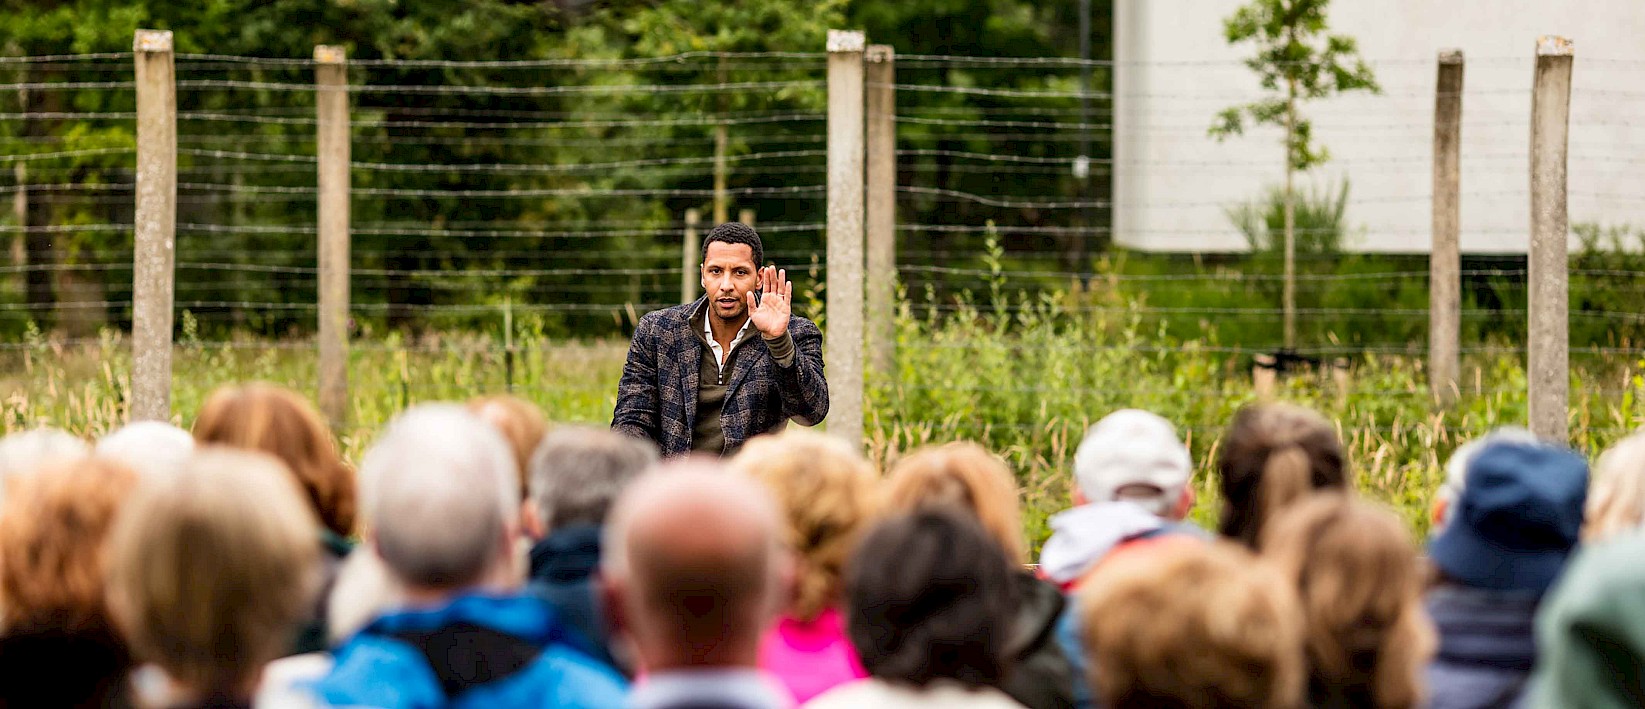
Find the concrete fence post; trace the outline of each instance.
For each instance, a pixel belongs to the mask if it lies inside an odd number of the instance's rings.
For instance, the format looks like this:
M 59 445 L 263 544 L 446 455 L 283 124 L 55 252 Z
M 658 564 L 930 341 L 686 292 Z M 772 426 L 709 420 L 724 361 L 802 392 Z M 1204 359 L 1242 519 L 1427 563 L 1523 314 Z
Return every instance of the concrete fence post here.
M 690 303 L 695 301 L 700 283 L 700 237 L 698 232 L 701 218 L 700 209 L 693 208 L 686 211 L 682 248 L 682 270 L 680 288 L 680 303 Z
M 348 416 L 348 315 L 350 307 L 350 163 L 351 159 L 349 103 L 346 56 L 343 47 L 321 45 L 314 48 L 317 116 L 318 198 L 318 253 L 319 403 L 322 411 L 336 428 L 346 424 Z
M 869 370 L 876 382 L 894 376 L 895 346 L 896 222 L 896 150 L 894 49 L 886 45 L 872 45 L 865 52 L 866 109 L 866 309 Z
M 1546 35 L 1538 40 L 1532 100 L 1530 163 L 1531 223 L 1528 268 L 1529 345 L 1528 349 L 1529 427 L 1537 436 L 1562 443 L 1568 441 L 1568 395 L 1569 381 L 1567 157 L 1573 49 L 1570 39 Z
M 864 67 L 865 34 L 859 31 L 829 30 L 827 37 L 827 89 L 826 310 L 825 365 L 831 397 L 826 430 L 860 448 L 863 441 L 864 427 Z
M 130 420 L 169 420 L 172 373 L 172 349 L 175 264 L 176 177 L 176 111 L 173 37 L 170 31 L 136 30 L 134 40 L 137 122 L 137 177 L 135 204 L 132 357 Z
M 1430 260 L 1430 306 L 1429 381 L 1431 394 L 1439 405 L 1447 406 L 1454 402 L 1458 392 L 1460 320 L 1460 140 L 1464 59 L 1462 50 L 1442 50 L 1438 56 L 1433 152 L 1432 241 Z

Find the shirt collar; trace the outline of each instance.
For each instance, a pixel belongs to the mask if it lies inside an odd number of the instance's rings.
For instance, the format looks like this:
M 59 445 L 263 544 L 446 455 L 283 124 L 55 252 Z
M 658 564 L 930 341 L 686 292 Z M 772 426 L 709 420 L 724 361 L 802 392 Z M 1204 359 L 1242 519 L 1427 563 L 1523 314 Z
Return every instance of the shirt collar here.
M 712 345 L 718 345 L 713 335 L 711 323 L 711 314 L 707 312 L 712 303 L 711 301 L 706 301 L 704 306 L 703 315 L 703 330 L 706 340 Z M 735 342 L 741 339 L 746 331 L 749 327 L 752 321 L 751 317 L 747 318 L 734 337 L 732 341 Z
M 710 669 L 670 671 L 649 675 L 636 684 L 630 696 L 629 705 L 632 709 L 648 709 L 652 707 L 670 706 L 685 700 L 710 700 L 745 709 L 779 709 L 793 705 L 776 691 L 774 680 L 768 675 L 753 668 L 716 668 Z

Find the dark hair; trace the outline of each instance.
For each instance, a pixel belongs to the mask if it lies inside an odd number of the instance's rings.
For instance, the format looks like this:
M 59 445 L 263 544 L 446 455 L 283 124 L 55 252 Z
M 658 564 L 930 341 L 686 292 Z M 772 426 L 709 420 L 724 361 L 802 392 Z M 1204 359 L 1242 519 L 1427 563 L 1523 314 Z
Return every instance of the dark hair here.
M 880 522 L 860 543 L 845 578 L 845 598 L 849 611 L 848 634 L 866 670 L 873 676 L 892 683 L 923 687 L 938 679 L 956 680 L 967 687 L 999 686 L 1010 666 L 1006 643 L 1012 627 L 1016 599 L 1012 576 L 1015 571 L 1004 550 L 971 516 L 949 509 L 925 508 Z
M 1288 404 L 1263 404 L 1244 408 L 1236 414 L 1223 441 L 1218 463 L 1221 494 L 1224 500 L 1220 526 L 1221 534 L 1255 549 L 1265 523 L 1284 508 L 1307 496 L 1311 492 L 1325 488 L 1344 489 L 1348 487 L 1347 468 L 1342 444 L 1331 424 L 1314 411 Z
M 710 244 L 717 242 L 746 245 L 751 248 L 754 262 L 756 269 L 764 264 L 763 253 L 763 246 L 760 235 L 750 226 L 737 222 L 730 222 L 716 226 L 707 233 L 702 245 L 703 256 L 705 257 Z

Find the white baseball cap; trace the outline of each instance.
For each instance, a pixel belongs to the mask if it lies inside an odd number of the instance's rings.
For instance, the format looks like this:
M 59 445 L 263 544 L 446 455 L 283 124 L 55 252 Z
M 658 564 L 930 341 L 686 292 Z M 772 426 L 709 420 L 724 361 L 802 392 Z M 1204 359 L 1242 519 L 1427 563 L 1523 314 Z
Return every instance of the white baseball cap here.
M 1124 409 L 1109 414 L 1089 429 L 1075 454 L 1074 471 L 1078 487 L 1090 503 L 1118 500 L 1118 491 L 1131 486 L 1146 486 L 1159 490 L 1155 497 L 1126 496 L 1155 514 L 1165 515 L 1177 501 L 1192 475 L 1191 454 L 1178 437 L 1172 423 L 1153 413 L 1135 409 Z

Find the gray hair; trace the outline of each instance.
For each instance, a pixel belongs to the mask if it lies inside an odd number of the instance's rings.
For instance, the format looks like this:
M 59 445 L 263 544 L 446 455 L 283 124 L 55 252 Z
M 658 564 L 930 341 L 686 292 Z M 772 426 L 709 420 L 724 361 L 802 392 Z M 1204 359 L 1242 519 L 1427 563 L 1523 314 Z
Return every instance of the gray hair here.
M 1488 432 L 1479 438 L 1467 442 L 1459 446 L 1445 464 L 1446 477 L 1435 497 L 1446 505 L 1445 512 L 1437 527 L 1442 528 L 1449 525 L 1456 512 L 1456 503 L 1465 489 L 1468 469 L 1474 459 L 1489 445 L 1496 443 L 1514 443 L 1535 444 L 1541 442 L 1530 430 L 1517 426 L 1502 426 Z
M 195 448 L 195 439 L 188 432 L 172 424 L 158 421 L 137 421 L 129 424 L 99 439 L 94 448 L 94 455 L 121 463 L 144 475 L 169 474 L 180 470 Z
M 627 485 L 659 461 L 657 449 L 648 442 L 606 430 L 581 427 L 561 427 L 550 433 L 533 453 L 529 465 L 531 499 L 545 527 L 552 530 L 576 524 L 602 525 L 613 502 Z
M 508 547 L 500 542 L 518 528 L 517 465 L 506 441 L 496 429 L 457 405 L 424 405 L 413 408 L 397 417 L 365 456 L 360 471 L 363 510 L 383 563 L 402 581 L 410 586 L 457 589 L 477 582 L 498 563 L 511 562 Z
M 0 436 L 0 500 L 3 500 L 4 481 L 13 476 L 31 474 L 55 464 L 72 462 L 90 454 L 90 447 L 81 439 L 59 429 L 47 427 Z

